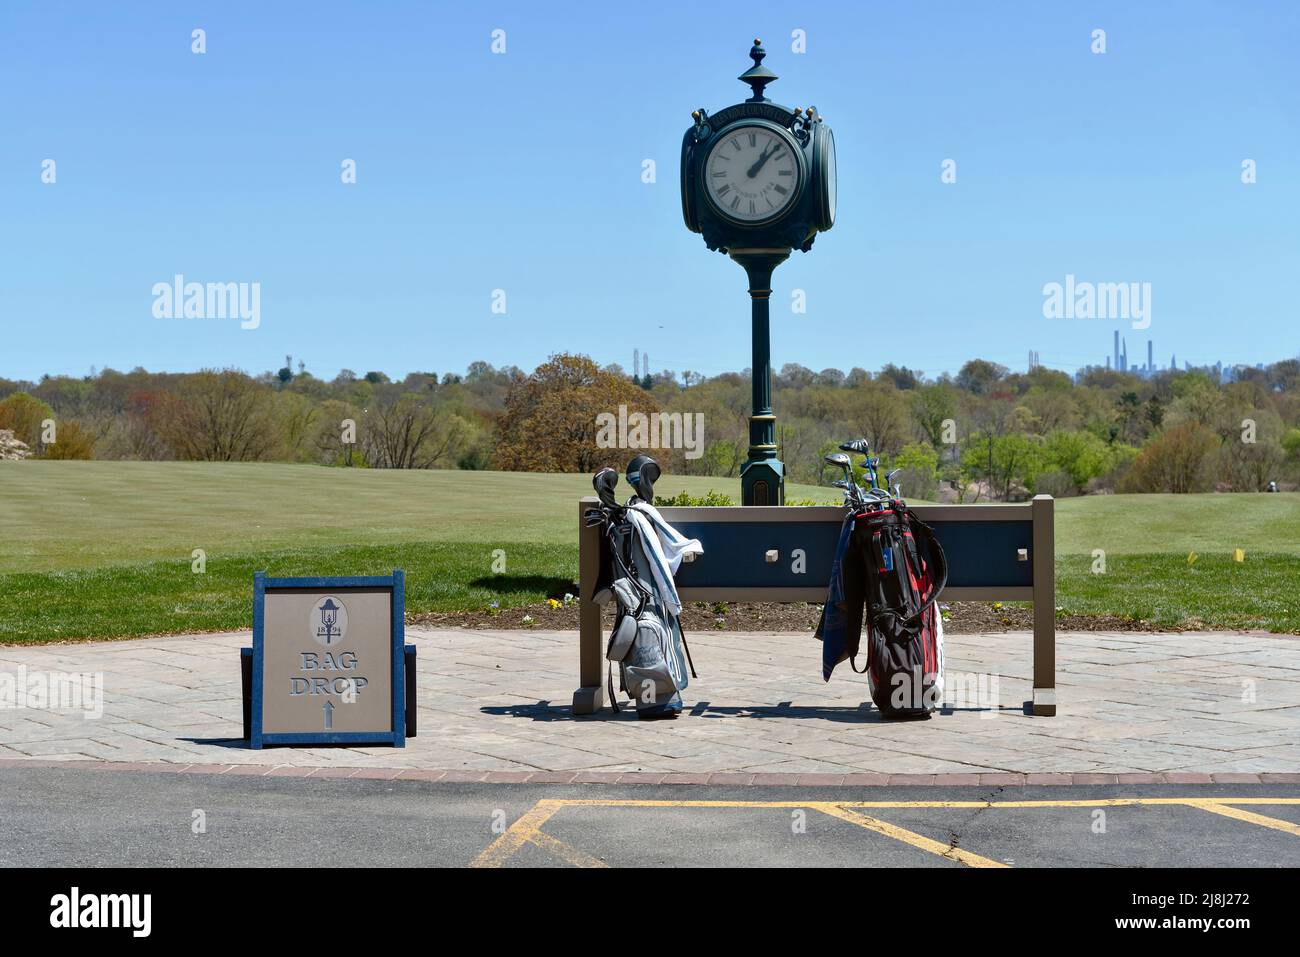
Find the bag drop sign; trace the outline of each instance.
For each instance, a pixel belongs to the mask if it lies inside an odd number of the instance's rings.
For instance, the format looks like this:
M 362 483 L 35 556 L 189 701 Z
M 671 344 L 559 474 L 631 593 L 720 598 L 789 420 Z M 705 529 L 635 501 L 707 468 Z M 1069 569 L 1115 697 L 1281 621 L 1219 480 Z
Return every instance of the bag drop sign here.
M 251 742 L 254 749 L 267 744 L 335 743 L 350 744 L 365 742 L 404 744 L 403 580 L 400 571 L 388 578 L 360 578 L 278 579 L 255 575 L 252 721 Z

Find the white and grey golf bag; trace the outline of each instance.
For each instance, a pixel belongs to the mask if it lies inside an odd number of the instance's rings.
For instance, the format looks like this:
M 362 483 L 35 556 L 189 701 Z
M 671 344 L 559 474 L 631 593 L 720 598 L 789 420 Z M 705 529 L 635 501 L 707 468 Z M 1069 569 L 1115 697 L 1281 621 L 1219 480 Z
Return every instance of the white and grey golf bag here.
M 627 549 L 616 560 L 616 566 L 625 565 L 621 570 L 633 572 L 615 580 L 612 589 L 617 605 L 617 615 L 607 648 L 607 660 L 619 667 L 621 688 L 635 703 L 638 717 L 647 718 L 677 715 L 682 709 L 681 691 L 690 683 L 684 639 L 678 618 L 665 605 L 654 584 L 655 580 L 639 534 L 630 524 L 621 523 L 613 531 L 611 545 Z M 620 710 L 610 674 L 610 703 L 616 712 Z

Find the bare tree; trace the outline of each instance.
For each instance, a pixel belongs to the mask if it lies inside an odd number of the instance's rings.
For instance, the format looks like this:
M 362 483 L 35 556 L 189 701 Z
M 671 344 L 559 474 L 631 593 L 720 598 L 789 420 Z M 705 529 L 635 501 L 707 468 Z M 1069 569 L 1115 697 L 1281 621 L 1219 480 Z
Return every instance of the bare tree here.
M 185 379 L 181 386 L 160 411 L 161 432 L 181 458 L 210 461 L 255 461 L 267 458 L 276 447 L 277 437 L 275 425 L 269 411 L 269 392 L 241 372 L 205 370 Z
M 379 395 L 366 413 L 361 444 L 367 464 L 379 468 L 430 468 L 455 454 L 462 445 L 468 431 L 464 420 L 452 413 L 442 413 L 415 395 L 391 390 Z

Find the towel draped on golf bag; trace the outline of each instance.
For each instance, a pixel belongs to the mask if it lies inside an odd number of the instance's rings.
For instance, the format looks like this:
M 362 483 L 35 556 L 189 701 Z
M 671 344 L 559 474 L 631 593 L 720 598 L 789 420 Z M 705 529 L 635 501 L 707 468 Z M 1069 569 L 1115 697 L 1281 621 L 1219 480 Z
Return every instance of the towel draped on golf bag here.
M 936 602 L 947 580 L 947 563 L 932 530 L 913 515 L 903 502 L 895 500 L 888 508 L 868 511 L 850 511 L 841 527 L 827 597 L 815 636 L 823 642 L 823 678 L 828 681 L 836 665 L 848 658 L 854 671 L 865 625 L 867 637 L 867 663 L 865 669 L 873 701 L 886 717 L 927 717 L 943 699 L 943 623 Z
M 694 671 L 679 619 L 682 606 L 672 578 L 684 555 L 703 553 L 698 541 L 682 537 L 649 504 L 638 502 L 627 507 L 619 520 L 609 522 L 606 530 L 609 541 L 611 589 L 618 605 L 605 656 L 610 663 L 609 688 L 611 705 L 616 712 L 620 710 L 613 684 L 612 666 L 618 665 L 621 689 L 634 700 L 639 719 L 677 715 L 682 709 L 681 691 L 685 689 Z

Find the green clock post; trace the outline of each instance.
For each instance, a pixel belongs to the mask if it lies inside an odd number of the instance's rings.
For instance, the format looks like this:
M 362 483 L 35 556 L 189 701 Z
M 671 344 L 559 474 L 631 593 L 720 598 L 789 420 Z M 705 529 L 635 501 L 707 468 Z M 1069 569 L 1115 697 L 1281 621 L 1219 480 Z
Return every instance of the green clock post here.
M 743 505 L 784 504 L 784 467 L 779 458 L 771 399 L 770 304 L 773 271 L 795 248 L 807 253 L 819 232 L 831 229 L 835 215 L 835 152 L 833 135 L 814 107 L 792 109 L 773 103 L 763 91 L 777 76 L 761 64 L 766 54 L 758 39 L 749 53 L 754 65 L 738 78 L 750 86 L 752 96 L 711 116 L 702 108 L 691 113 L 695 124 L 684 134 L 681 161 L 682 214 L 689 230 L 702 234 L 708 249 L 726 253 L 747 271 L 751 304 L 752 330 L 752 410 L 749 427 L 749 453 L 741 472 Z

